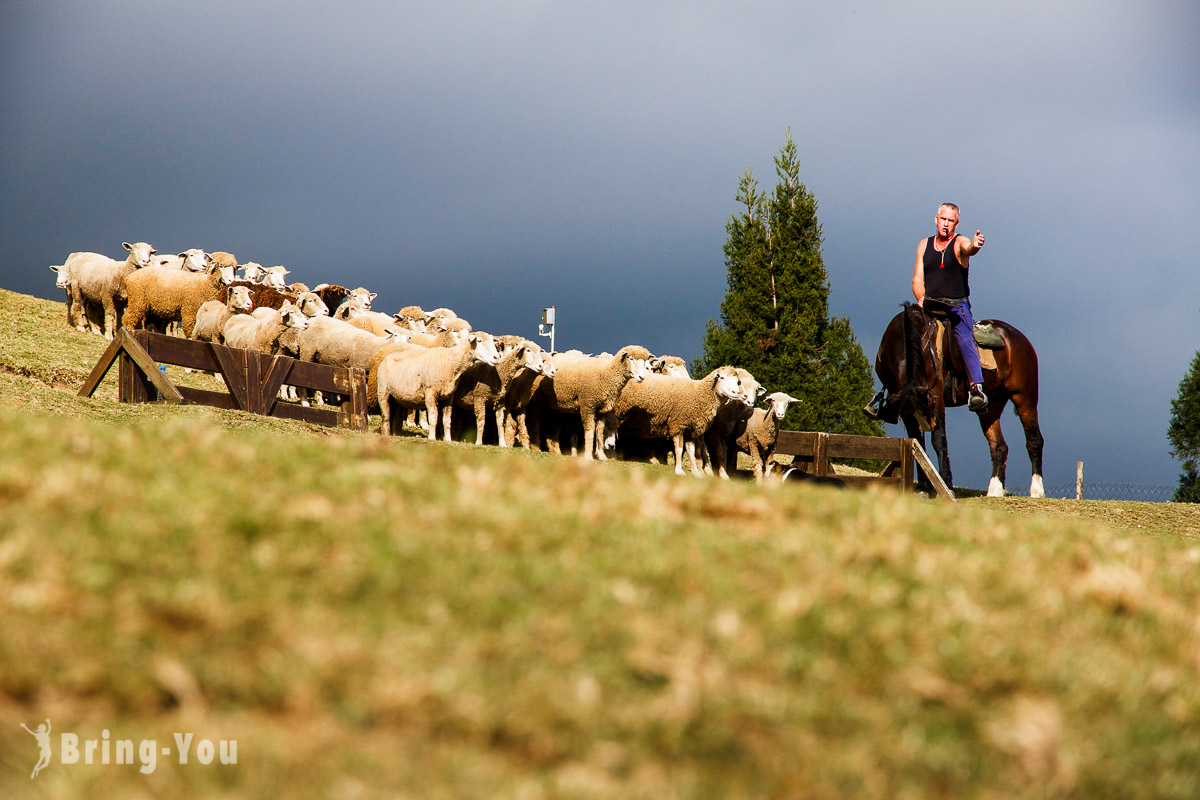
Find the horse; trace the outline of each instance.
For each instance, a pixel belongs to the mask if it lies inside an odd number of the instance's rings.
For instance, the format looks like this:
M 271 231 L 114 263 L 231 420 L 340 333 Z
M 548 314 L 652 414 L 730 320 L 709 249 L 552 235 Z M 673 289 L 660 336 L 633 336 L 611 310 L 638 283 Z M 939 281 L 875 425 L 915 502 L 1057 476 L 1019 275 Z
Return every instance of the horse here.
M 960 351 L 947 323 L 939 328 L 935 318 L 936 301 L 929 301 L 930 310 L 907 302 L 885 329 L 876 357 L 875 370 L 884 388 L 866 408 L 866 414 L 893 424 L 902 418 L 909 437 L 917 439 L 924 449 L 924 430 L 931 430 L 931 439 L 939 461 L 939 472 L 947 487 L 953 487 L 945 425 L 946 408 L 967 404 L 969 380 Z M 980 426 L 990 446 L 992 473 L 987 492 L 989 497 L 1003 496 L 1008 448 L 1000 426 L 1000 416 L 1010 399 L 1023 426 L 1032 470 L 1030 497 L 1044 498 L 1042 471 L 1043 440 L 1038 421 L 1038 357 L 1032 344 L 1017 328 L 1000 320 L 983 320 L 992 326 L 1004 344 L 994 350 L 996 369 L 983 369 L 984 389 L 989 407 L 979 415 Z M 931 490 L 927 477 L 919 475 L 918 488 Z M 938 331 L 945 330 L 940 345 Z

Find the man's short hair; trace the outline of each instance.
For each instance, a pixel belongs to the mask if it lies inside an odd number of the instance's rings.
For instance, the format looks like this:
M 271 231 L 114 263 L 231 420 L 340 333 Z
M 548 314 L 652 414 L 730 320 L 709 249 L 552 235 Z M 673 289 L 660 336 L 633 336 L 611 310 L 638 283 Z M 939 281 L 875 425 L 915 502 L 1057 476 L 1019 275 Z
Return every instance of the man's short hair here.
M 959 209 L 957 205 L 953 203 L 947 202 L 941 204 L 938 208 L 939 213 L 943 208 L 947 208 L 953 210 L 956 214 L 959 214 Z

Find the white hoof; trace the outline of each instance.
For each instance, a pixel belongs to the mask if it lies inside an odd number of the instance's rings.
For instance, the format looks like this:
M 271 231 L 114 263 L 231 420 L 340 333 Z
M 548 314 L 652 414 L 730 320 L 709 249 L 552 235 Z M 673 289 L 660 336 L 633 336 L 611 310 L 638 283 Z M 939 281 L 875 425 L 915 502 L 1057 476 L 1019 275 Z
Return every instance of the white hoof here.
M 1043 479 L 1041 475 L 1034 474 L 1032 478 L 1030 488 L 1030 498 L 1045 498 Z
M 987 494 L 988 497 L 1005 497 L 1005 492 L 1004 487 L 998 478 L 994 477 L 989 482 Z

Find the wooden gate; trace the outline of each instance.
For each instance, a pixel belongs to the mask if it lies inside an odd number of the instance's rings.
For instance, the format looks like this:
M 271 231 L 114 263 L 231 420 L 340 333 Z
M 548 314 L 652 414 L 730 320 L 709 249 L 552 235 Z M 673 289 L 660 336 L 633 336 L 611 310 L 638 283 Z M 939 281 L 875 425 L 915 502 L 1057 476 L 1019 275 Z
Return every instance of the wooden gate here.
M 227 409 L 238 409 L 261 415 L 361 430 L 367 429 L 366 377 L 363 370 L 333 367 L 219 345 L 158 334 L 143 330 L 131 331 L 121 328 L 77 394 L 91 396 L 114 362 L 118 362 L 118 400 L 124 403 L 164 402 L 170 404 L 195 404 Z M 218 373 L 223 377 L 227 392 L 217 392 L 173 384 L 162 369 L 162 365 L 172 365 Z M 339 411 L 307 407 L 279 399 L 279 390 L 284 384 L 345 397 Z
M 849 485 L 864 485 L 881 484 L 909 490 L 913 487 L 915 467 L 919 467 L 930 480 L 938 496 L 955 503 L 952 491 L 947 487 L 916 439 L 780 430 L 777 437 L 775 454 L 793 456 L 793 464 L 812 475 L 820 477 L 835 477 Z M 887 465 L 879 476 L 835 475 L 830 458 L 848 458 L 884 461 Z

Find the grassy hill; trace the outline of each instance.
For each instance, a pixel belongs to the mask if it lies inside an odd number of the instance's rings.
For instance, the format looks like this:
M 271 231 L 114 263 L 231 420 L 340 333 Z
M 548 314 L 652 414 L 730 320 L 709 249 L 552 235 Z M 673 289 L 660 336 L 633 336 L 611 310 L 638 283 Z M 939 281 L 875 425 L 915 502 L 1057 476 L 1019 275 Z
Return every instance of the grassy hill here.
M 896 798 L 1197 797 L 1200 788 L 1200 509 L 1182 505 L 978 498 L 953 506 L 895 493 L 678 479 L 667 470 L 340 431 L 198 407 L 120 406 L 110 377 L 91 400 L 74 396 L 106 342 L 66 328 L 63 305 L 0 291 L 0 782 L 5 797 L 149 797 Z M 25 729 L 51 719 L 51 765 L 30 781 L 39 746 Z M 237 764 L 202 763 L 201 742 L 236 741 Z M 63 763 L 62 732 L 79 737 L 79 764 Z M 193 734 L 187 765 L 179 762 L 176 734 Z M 122 740 L 131 741 L 132 763 L 115 764 Z M 97 741 L 91 764 L 83 763 L 86 740 Z

